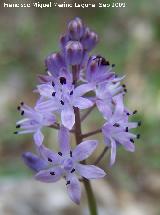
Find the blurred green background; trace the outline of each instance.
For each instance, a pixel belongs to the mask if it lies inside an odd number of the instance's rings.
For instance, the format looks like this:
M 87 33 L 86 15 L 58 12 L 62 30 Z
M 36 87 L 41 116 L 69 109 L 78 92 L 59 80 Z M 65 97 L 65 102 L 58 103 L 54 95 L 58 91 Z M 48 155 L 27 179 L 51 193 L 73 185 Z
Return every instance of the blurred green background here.
M 123 191 L 131 193 L 134 198 L 138 198 L 154 209 L 149 215 L 156 214 L 160 214 L 160 207 L 158 203 L 160 199 L 160 92 L 160 9 L 160 5 L 158 0 L 153 1 L 147 0 L 136 0 L 132 1 L 127 1 L 127 8 L 77 9 L 33 8 L 26 9 L 18 8 L 3 8 L 1 2 L 0 15 L 0 112 L 0 174 L 1 180 L 8 178 L 11 180 L 21 180 L 32 177 L 30 171 L 26 168 L 21 160 L 21 153 L 27 150 L 34 150 L 33 143 L 31 135 L 15 136 L 13 133 L 15 129 L 15 123 L 20 118 L 16 108 L 21 100 L 32 106 L 36 100 L 36 94 L 32 93 L 37 83 L 37 74 L 44 74 L 44 60 L 46 55 L 53 51 L 59 51 L 59 46 L 58 41 L 60 34 L 65 32 L 67 22 L 76 16 L 81 17 L 86 25 L 98 33 L 100 41 L 93 53 L 100 54 L 116 65 L 115 70 L 120 75 L 126 75 L 125 84 L 127 85 L 128 93 L 126 97 L 126 104 L 132 110 L 138 109 L 138 113 L 132 120 L 142 120 L 142 127 L 137 131 L 141 133 L 141 139 L 136 142 L 136 152 L 132 154 L 127 152 L 121 147 L 118 151 L 117 161 L 111 170 L 107 164 L 107 170 L 110 174 L 106 179 L 107 184 L 117 190 L 122 195 Z M 103 122 L 100 115 L 95 112 L 86 122 L 84 129 L 89 131 L 96 128 L 97 124 L 101 125 Z M 56 142 L 56 132 L 50 129 L 45 131 L 46 137 L 46 141 L 50 146 Z M 99 165 L 106 167 L 107 159 Z M 99 152 L 104 148 L 102 143 Z M 131 215 L 131 211 L 125 214 Z M 96 152 L 93 158 L 97 156 Z

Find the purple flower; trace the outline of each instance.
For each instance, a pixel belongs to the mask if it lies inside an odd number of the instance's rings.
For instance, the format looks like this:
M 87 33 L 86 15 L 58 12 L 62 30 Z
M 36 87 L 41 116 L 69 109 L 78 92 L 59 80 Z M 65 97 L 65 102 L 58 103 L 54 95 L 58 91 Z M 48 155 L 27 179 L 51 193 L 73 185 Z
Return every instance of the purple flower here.
M 84 94 L 92 90 L 94 85 L 90 84 L 83 84 L 75 88 L 75 87 L 72 83 L 72 81 L 68 81 L 65 77 L 60 77 L 56 82 L 52 83 L 38 85 L 37 89 L 41 96 L 46 99 L 36 105 L 36 109 L 44 112 L 51 111 L 55 111 L 61 114 L 61 120 L 63 125 L 69 129 L 73 129 L 72 128 L 75 122 L 74 107 L 78 107 L 80 109 L 85 109 L 91 107 L 94 103 L 87 98 L 82 97 Z
M 59 133 L 60 152 L 56 153 L 47 148 L 43 144 L 38 148 L 40 153 L 39 157 L 33 154 L 28 152 L 23 154 L 23 158 L 26 165 L 37 172 L 35 178 L 40 181 L 49 183 L 58 181 L 62 177 L 64 177 L 66 181 L 67 189 L 68 194 L 72 201 L 79 204 L 81 196 L 81 190 L 80 186 L 79 177 L 80 176 L 84 177 L 88 179 L 96 179 L 104 177 L 106 175 L 103 170 L 93 165 L 87 165 L 79 163 L 84 160 L 90 156 L 96 148 L 99 143 L 95 140 L 90 140 L 84 141 L 78 145 L 73 151 L 70 146 L 69 135 L 69 131 L 65 127 L 61 126 Z M 48 164 L 46 167 L 46 162 Z
M 20 128 L 22 130 L 14 132 L 17 134 L 19 134 L 34 133 L 33 137 L 36 144 L 36 145 L 40 146 L 42 144 L 44 137 L 41 131 L 41 130 L 44 126 L 48 126 L 53 125 L 56 121 L 55 116 L 50 112 L 45 113 L 45 114 L 35 109 L 30 107 L 25 104 L 21 103 L 21 106 L 18 106 L 18 110 L 20 111 L 22 116 L 24 116 L 24 119 L 21 120 L 16 123 L 16 128 Z
M 108 120 L 104 125 L 102 129 L 102 132 L 104 136 L 104 140 L 105 144 L 111 148 L 111 154 L 110 161 L 110 165 L 113 165 L 115 161 L 116 157 L 116 149 L 119 144 L 122 144 L 127 151 L 133 152 L 135 149 L 134 140 L 135 138 L 139 138 L 139 135 L 136 135 L 130 132 L 129 130 L 138 126 L 138 123 L 136 122 L 129 122 L 128 119 L 129 118 L 127 113 L 124 107 L 123 102 L 123 95 L 121 94 L 118 95 L 114 97 L 115 106 L 114 111 L 113 113 L 108 111 L 106 114 Z

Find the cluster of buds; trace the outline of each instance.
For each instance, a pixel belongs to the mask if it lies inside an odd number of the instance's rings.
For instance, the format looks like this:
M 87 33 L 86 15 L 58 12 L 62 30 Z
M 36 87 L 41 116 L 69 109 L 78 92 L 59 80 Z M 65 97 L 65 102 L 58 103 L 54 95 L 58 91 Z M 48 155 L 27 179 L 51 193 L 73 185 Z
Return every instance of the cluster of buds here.
M 81 18 L 76 18 L 69 22 L 66 33 L 60 37 L 60 51 L 57 53 L 51 53 L 45 60 L 46 74 L 38 76 L 39 83 L 34 91 L 38 93 L 39 97 L 33 108 L 30 107 L 22 102 L 17 109 L 24 118 L 17 122 L 16 127 L 19 130 L 14 133 L 16 134 L 33 133 L 33 137 L 36 148 L 37 155 L 27 151 L 23 155 L 23 159 L 26 165 L 36 172 L 35 178 L 40 181 L 45 182 L 55 182 L 62 178 L 66 180 L 67 189 L 69 196 L 75 203 L 79 204 L 81 195 L 80 181 L 84 179 L 96 179 L 104 177 L 106 174 L 104 170 L 96 166 L 104 153 L 91 165 L 87 164 L 86 159 L 92 154 L 99 144 L 97 140 L 82 140 L 92 135 L 98 133 L 102 134 L 104 138 L 105 151 L 110 150 L 110 165 L 115 164 L 116 154 L 116 148 L 121 145 L 128 151 L 134 152 L 135 148 L 134 140 L 141 136 L 131 132 L 131 129 L 140 126 L 140 122 L 130 122 L 129 117 L 137 112 L 135 111 L 129 111 L 124 105 L 124 96 L 127 90 L 125 85 L 120 83 L 125 77 L 118 77 L 113 70 L 115 65 L 111 63 L 100 55 L 89 56 L 89 52 L 94 48 L 98 41 L 98 37 L 96 33 L 92 31 L 82 23 Z M 105 122 L 101 127 L 94 131 L 84 134 L 81 131 L 81 123 L 95 107 L 100 112 Z M 43 127 L 50 127 L 58 129 L 58 137 L 59 151 L 55 152 L 45 146 L 45 139 L 42 131 Z M 70 140 L 70 134 L 75 133 L 77 146 L 71 149 Z M 80 111 L 88 109 L 82 117 Z

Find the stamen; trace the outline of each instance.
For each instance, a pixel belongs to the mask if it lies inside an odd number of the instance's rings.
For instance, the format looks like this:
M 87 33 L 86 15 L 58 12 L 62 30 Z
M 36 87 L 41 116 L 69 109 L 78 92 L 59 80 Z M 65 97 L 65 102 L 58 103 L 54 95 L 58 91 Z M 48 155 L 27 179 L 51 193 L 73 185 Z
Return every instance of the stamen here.
M 60 83 L 63 84 L 61 85 L 66 84 L 66 78 L 64 77 L 60 77 Z
M 14 134 L 18 134 L 18 131 L 15 131 Z
M 133 114 L 135 114 L 139 111 L 135 110 L 134 109 Z
M 116 123 L 112 126 L 116 127 L 120 127 L 120 124 Z
M 101 61 L 101 65 L 104 66 L 109 66 L 110 65 L 109 61 L 108 61 L 104 58 L 102 58 Z
M 70 93 L 70 95 L 73 95 L 73 89 Z
M 62 100 L 59 102 L 63 105 L 64 105 L 64 101 Z
M 126 127 L 126 132 L 128 132 L 128 127 Z
M 74 167 L 71 171 L 71 173 L 75 172 L 75 171 Z
M 67 181 L 66 185 L 69 185 L 70 183 L 70 181 Z
M 142 122 L 140 120 L 138 123 L 138 126 L 141 126 Z
M 62 156 L 62 152 L 58 152 L 59 155 Z
M 24 102 L 21 102 L 20 105 L 23 106 L 24 104 Z
M 57 92 L 53 92 L 52 95 L 54 97 L 56 93 Z
M 20 128 L 20 125 L 16 125 L 16 128 Z
M 126 85 L 124 84 L 121 86 L 124 88 L 126 88 Z
M 127 112 L 126 114 L 129 116 L 131 114 Z
M 140 134 L 137 134 L 137 139 L 140 139 Z
M 52 85 L 54 88 L 55 85 L 53 81 L 52 80 Z
M 72 157 L 72 151 L 70 151 L 70 157 Z
M 24 115 L 24 111 L 23 112 L 22 110 L 21 115 Z
M 127 92 L 127 89 L 125 87 L 124 92 L 128 93 Z
M 134 140 L 132 139 L 129 140 L 133 143 L 134 143 Z
M 52 162 L 52 159 L 50 158 L 47 159 L 49 160 L 47 161 Z
M 110 65 L 113 67 L 111 68 L 115 67 L 115 64 Z
M 55 175 L 55 172 L 50 172 L 50 175 Z
M 17 108 L 18 112 L 21 108 L 19 105 Z
M 75 81 L 74 82 L 73 80 L 72 85 L 75 85 Z

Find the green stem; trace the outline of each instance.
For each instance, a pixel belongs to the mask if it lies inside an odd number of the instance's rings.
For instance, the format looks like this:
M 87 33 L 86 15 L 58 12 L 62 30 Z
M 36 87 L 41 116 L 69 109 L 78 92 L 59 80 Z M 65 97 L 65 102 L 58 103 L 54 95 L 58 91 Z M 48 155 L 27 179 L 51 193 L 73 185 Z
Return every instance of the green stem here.
M 88 200 L 88 204 L 90 212 L 90 215 L 98 215 L 96 204 L 96 200 L 94 195 L 93 192 L 90 182 L 86 179 L 83 180 L 83 181 L 87 196 Z

